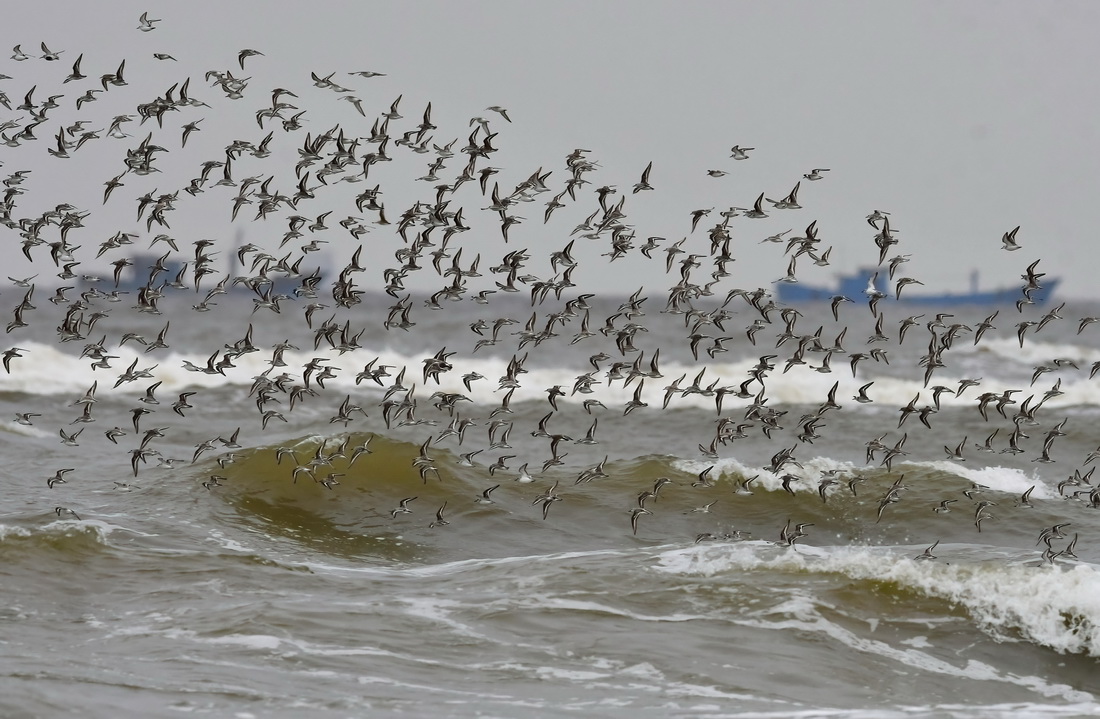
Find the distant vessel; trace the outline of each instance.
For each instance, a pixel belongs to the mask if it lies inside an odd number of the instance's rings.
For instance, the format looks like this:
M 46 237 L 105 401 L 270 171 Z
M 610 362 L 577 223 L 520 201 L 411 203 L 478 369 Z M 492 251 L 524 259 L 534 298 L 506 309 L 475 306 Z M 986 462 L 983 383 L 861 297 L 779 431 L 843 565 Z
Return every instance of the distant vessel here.
M 838 288 L 817 287 L 800 283 L 776 282 L 775 287 L 776 298 L 781 302 L 792 303 L 827 301 L 838 294 L 857 301 L 864 298 L 868 282 L 877 270 L 879 275 L 875 284 L 878 290 L 884 292 L 889 300 L 893 300 L 895 296 L 893 284 L 888 282 L 886 268 L 861 268 L 854 273 L 839 276 Z M 946 306 L 967 304 L 972 305 L 1010 305 L 1023 297 L 1022 286 L 984 291 L 978 290 L 978 273 L 975 269 L 971 272 L 969 293 L 920 294 L 910 287 L 904 289 L 900 298 L 903 303 Z M 1033 292 L 1031 296 L 1035 304 L 1043 304 L 1051 298 L 1061 279 L 1045 278 L 1041 289 Z

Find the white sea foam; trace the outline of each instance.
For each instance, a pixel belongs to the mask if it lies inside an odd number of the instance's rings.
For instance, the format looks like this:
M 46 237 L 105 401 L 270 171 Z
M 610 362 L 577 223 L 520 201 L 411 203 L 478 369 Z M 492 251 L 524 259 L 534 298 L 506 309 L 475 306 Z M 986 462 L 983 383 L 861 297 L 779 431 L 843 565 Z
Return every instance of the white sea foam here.
M 997 466 L 991 466 L 971 468 L 956 462 L 946 461 L 919 462 L 921 466 L 931 468 L 962 477 L 974 483 L 983 485 L 994 491 L 1016 494 L 1020 494 L 1034 486 L 1031 497 L 1037 499 L 1050 499 L 1058 497 L 1057 490 L 1049 486 L 1035 472 L 1029 473 L 1020 469 Z
M 56 519 L 38 527 L 30 528 L 11 525 L 0 524 L 0 542 L 11 538 L 24 539 L 40 534 L 56 536 L 73 536 L 80 535 L 91 536 L 97 544 L 107 544 L 108 537 L 117 530 L 150 536 L 127 528 L 98 520 L 61 518 Z
M 278 648 L 282 642 L 281 638 L 270 635 L 256 635 L 233 634 L 213 637 L 206 637 L 201 639 L 202 642 L 210 644 L 224 644 L 237 645 L 256 650 L 273 650 Z
M 19 435 L 40 438 L 49 437 L 53 435 L 36 427 L 23 424 L 13 421 L 0 424 L 0 430 Z
M 852 464 L 820 457 L 802 463 L 802 468 L 791 465 L 784 467 L 782 473 L 774 473 L 759 467 L 748 467 L 734 457 L 711 460 L 677 459 L 671 463 L 675 469 L 692 474 L 699 474 L 710 468 L 709 478 L 715 480 L 756 477 L 754 483 L 750 486 L 750 490 L 776 491 L 784 489 L 782 475 L 791 474 L 805 480 L 813 481 L 792 482 L 788 485 L 792 491 L 817 491 L 817 483 L 822 471 L 829 469 L 853 469 Z
M 362 574 L 383 577 L 401 577 L 405 576 L 428 577 L 437 577 L 459 575 L 480 569 L 504 568 L 514 565 L 528 565 L 535 562 L 556 563 L 566 560 L 581 558 L 621 555 L 625 554 L 624 550 L 597 550 L 565 552 L 533 555 L 526 555 L 497 558 L 481 558 L 451 561 L 427 565 L 414 565 L 397 568 L 361 566 L 340 566 L 314 561 L 303 564 L 313 571 Z
M 139 380 L 113 387 L 120 375 L 137 359 L 137 370 L 155 366 L 162 393 L 178 392 L 187 387 L 248 386 L 265 371 L 273 377 L 285 371 L 298 383 L 305 365 L 315 358 L 324 358 L 322 365 L 338 369 L 336 377 L 326 382 L 326 388 L 354 394 L 382 391 L 369 379 L 357 385 L 355 379 L 369 360 L 378 357 L 376 365 L 394 366 L 385 382 L 391 383 L 402 367 L 406 368 L 405 387 L 416 384 L 422 400 L 435 391 L 464 394 L 476 402 L 488 405 L 500 403 L 503 393 L 498 380 L 506 374 L 508 359 L 497 357 L 467 357 L 451 371 L 439 374 L 439 382 L 423 382 L 423 360 L 432 354 L 405 354 L 386 348 L 377 351 L 364 349 L 343 355 L 331 348 L 315 351 L 288 351 L 282 356 L 287 365 L 271 372 L 270 353 L 262 351 L 243 355 L 222 375 L 186 370 L 183 361 L 205 367 L 207 356 L 172 351 L 154 358 L 128 345 L 110 350 L 119 354 L 108 370 L 93 370 L 89 359 L 59 350 L 55 345 L 27 341 L 19 372 L 0 375 L 0 392 L 21 392 L 40 395 L 81 395 L 97 379 L 101 395 L 143 392 L 148 383 Z M 770 406 L 821 404 L 835 382 L 837 400 L 842 406 L 856 406 L 852 399 L 861 385 L 874 381 L 867 393 L 878 406 L 902 406 L 919 394 L 921 403 L 932 404 L 932 393 L 920 381 L 876 376 L 873 361 L 864 361 L 857 379 L 844 367 L 826 374 L 799 367 L 787 373 L 773 372 L 766 381 Z M 592 394 L 570 394 L 577 377 L 591 369 L 589 365 L 565 367 L 541 367 L 532 359 L 511 401 L 546 400 L 546 389 L 560 384 L 568 394 L 558 401 L 575 404 L 592 397 L 610 406 L 621 406 L 631 399 L 639 381 L 626 386 L 621 380 L 609 385 L 605 371 L 597 372 Z M 1100 383 L 1088 381 L 1086 369 L 1049 375 L 1063 377 L 1062 395 L 1048 400 L 1046 407 L 1100 406 Z M 661 408 L 666 387 L 681 375 L 680 390 L 689 386 L 699 371 L 699 365 L 670 364 L 662 366 L 663 379 L 646 379 L 641 399 L 653 408 Z M 757 363 L 756 359 L 709 363 L 699 385 L 704 388 L 717 381 L 716 387 L 737 387 Z M 984 376 L 980 386 L 969 390 L 961 399 L 946 391 L 939 396 L 942 407 L 974 407 L 979 392 L 1019 388 L 1019 383 Z M 669 406 L 715 409 L 715 397 L 697 393 L 673 396 Z M 722 411 L 735 415 L 752 401 L 726 395 Z M 945 374 L 934 376 L 932 383 L 954 388 L 962 378 Z M 467 372 L 477 372 L 487 379 L 475 380 L 468 391 L 461 380 Z M 1046 362 L 1058 355 L 1043 351 L 1042 356 Z M 1045 390 L 1036 388 L 1033 393 L 1040 397 Z M 1090 351 L 1099 359 L 1100 351 Z
M 710 468 L 709 479 L 721 481 L 726 479 L 756 477 L 749 487 L 749 491 L 785 491 L 783 484 L 785 475 L 792 475 L 800 479 L 788 483 L 789 490 L 796 492 L 817 492 L 823 472 L 835 470 L 845 472 L 840 478 L 850 477 L 865 468 L 852 463 L 819 456 L 806 460 L 800 460 L 801 468 L 791 464 L 784 467 L 780 473 L 774 473 L 762 467 L 748 467 L 733 457 L 710 460 L 678 459 L 672 462 L 673 468 L 692 474 L 698 474 Z
M 546 597 L 532 596 L 522 600 L 518 605 L 525 609 L 535 608 L 560 610 L 575 612 L 586 612 L 623 617 L 642 622 L 683 622 L 707 619 L 706 615 L 680 613 L 644 614 L 620 607 L 593 601 L 551 596 Z
M 222 548 L 229 551 L 245 553 L 246 554 L 254 554 L 256 550 L 228 537 L 220 530 L 212 530 L 206 540 L 216 544 Z
M 675 469 L 692 474 L 698 474 L 711 467 L 709 478 L 718 480 L 736 477 L 758 477 L 749 489 L 769 491 L 782 490 L 783 475 L 790 474 L 804 480 L 789 482 L 790 490 L 816 492 L 823 471 L 843 471 L 842 478 L 873 468 L 820 456 L 800 461 L 801 468 L 789 463 L 778 475 L 761 467 L 749 467 L 733 457 L 724 457 L 717 460 L 677 459 L 671 463 Z M 983 485 L 990 490 L 1018 495 L 1034 486 L 1032 497 L 1036 499 L 1058 498 L 1057 491 L 1034 472 L 1029 473 L 1017 468 L 999 466 L 969 467 L 957 462 L 943 460 L 920 462 L 896 462 L 895 467 L 913 466 L 937 471 Z
M 991 353 L 1000 358 L 1028 366 L 1049 365 L 1054 358 L 1073 360 L 1085 373 L 1092 363 L 1100 360 L 1100 349 L 1076 344 L 1054 343 L 1039 341 L 1030 332 L 1025 335 L 1025 340 L 1022 347 L 1016 337 L 983 337 L 981 343 L 972 350 L 981 353 Z
M 731 571 L 769 569 L 843 574 L 854 579 L 869 579 L 891 582 L 931 597 L 941 598 L 964 607 L 981 629 L 996 637 L 1018 635 L 1059 652 L 1081 653 L 1100 658 L 1100 573 L 1091 565 L 1040 567 L 1002 562 L 933 562 L 899 561 L 896 551 L 882 548 L 856 547 L 800 548 L 798 552 L 777 549 L 759 541 L 732 545 L 714 545 L 667 551 L 660 555 L 658 569 L 676 574 L 715 575 Z M 952 549 L 941 544 L 937 553 L 944 555 Z M 1065 699 L 1082 700 L 1063 693 Z
M 25 538 L 31 536 L 32 533 L 30 529 L 23 527 L 1 524 L 0 525 L 0 542 L 9 538 Z

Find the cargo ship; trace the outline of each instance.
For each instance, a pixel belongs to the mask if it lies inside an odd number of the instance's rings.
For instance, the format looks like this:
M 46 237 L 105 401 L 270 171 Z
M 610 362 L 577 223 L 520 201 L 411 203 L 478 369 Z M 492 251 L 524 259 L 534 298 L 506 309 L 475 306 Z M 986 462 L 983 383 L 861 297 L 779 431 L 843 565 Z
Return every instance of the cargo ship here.
M 776 282 L 775 287 L 776 300 L 785 303 L 805 303 L 831 300 L 834 296 L 841 295 L 857 301 L 864 299 L 868 283 L 877 270 L 878 276 L 875 285 L 878 290 L 886 294 L 886 301 L 895 299 L 894 284 L 888 280 L 887 268 L 861 268 L 852 274 L 840 275 L 837 288 L 827 288 L 800 283 Z M 969 292 L 932 294 L 920 293 L 913 287 L 905 287 L 901 294 L 901 303 L 947 306 L 958 305 L 1010 305 L 1023 298 L 1022 286 L 981 291 L 978 286 L 978 273 L 975 269 L 970 276 Z M 1044 278 L 1041 289 L 1031 292 L 1032 299 L 1036 305 L 1044 304 L 1052 297 L 1060 281 L 1056 278 Z

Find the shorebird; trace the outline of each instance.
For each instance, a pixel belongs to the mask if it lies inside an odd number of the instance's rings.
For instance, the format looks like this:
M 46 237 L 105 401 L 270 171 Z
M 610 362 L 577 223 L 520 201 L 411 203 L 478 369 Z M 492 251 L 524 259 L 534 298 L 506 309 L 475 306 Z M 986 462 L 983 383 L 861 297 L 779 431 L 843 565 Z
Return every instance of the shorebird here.
M 5 371 L 9 374 L 11 373 L 11 359 L 24 357 L 18 352 L 25 352 L 29 350 L 17 347 L 13 347 L 3 353 L 3 358 L 2 360 Z
M 943 514 L 948 513 L 952 510 L 949 505 L 958 501 L 959 500 L 953 499 L 947 499 L 941 501 L 938 506 L 934 508 L 934 512 Z
M 1016 226 L 1015 228 L 1005 233 L 1002 238 L 1002 249 L 1009 251 L 1014 251 L 1020 249 L 1020 247 L 1016 241 L 1016 236 L 1021 226 Z
M 920 561 L 934 560 L 938 558 L 932 553 L 939 544 L 939 539 L 930 546 L 925 549 L 923 553 L 914 557 L 915 560 Z
M 965 461 L 966 458 L 962 456 L 962 451 L 966 443 L 967 437 L 965 436 L 954 449 L 952 449 L 945 445 L 944 449 L 947 454 L 949 459 L 956 461 Z
M 494 504 L 495 502 L 490 498 L 491 493 L 498 489 L 501 485 L 497 484 L 488 488 L 475 498 L 474 502 L 481 504 Z
M 791 520 L 788 519 L 785 526 L 780 533 L 780 544 L 793 547 L 797 541 L 807 535 L 803 530 L 807 527 L 815 525 L 812 523 L 797 523 L 792 530 L 791 525 Z
M 48 487 L 52 489 L 57 483 L 67 483 L 67 480 L 63 478 L 66 473 L 74 471 L 74 467 L 57 470 L 54 476 L 50 477 L 47 481 Z
M 419 497 L 414 496 L 412 497 L 408 497 L 400 500 L 398 507 L 391 510 L 391 518 L 396 518 L 398 514 L 411 514 L 412 512 L 408 505 Z
M 143 12 L 139 19 L 139 25 L 137 29 L 141 30 L 143 32 L 148 32 L 156 29 L 154 24 L 161 21 L 160 19 L 150 19 L 148 12 Z
M 866 393 L 869 387 L 875 383 L 873 381 L 865 384 L 859 387 L 857 395 L 852 398 L 859 403 L 869 403 L 874 401 L 868 397 Z
M 443 513 L 447 506 L 447 502 L 445 500 L 443 504 L 436 512 L 436 519 L 428 525 L 429 529 L 439 526 L 445 526 L 449 524 L 449 521 L 445 520 L 443 516 Z
M 652 161 L 647 164 L 647 165 L 642 174 L 639 182 L 634 185 L 633 190 L 634 193 L 644 190 L 653 190 L 654 188 L 650 185 L 649 178 L 652 167 Z
M 1036 544 L 1045 543 L 1048 548 L 1050 548 L 1052 539 L 1063 539 L 1066 535 L 1061 531 L 1064 527 L 1071 526 L 1070 523 L 1059 523 L 1043 530 L 1040 534 Z

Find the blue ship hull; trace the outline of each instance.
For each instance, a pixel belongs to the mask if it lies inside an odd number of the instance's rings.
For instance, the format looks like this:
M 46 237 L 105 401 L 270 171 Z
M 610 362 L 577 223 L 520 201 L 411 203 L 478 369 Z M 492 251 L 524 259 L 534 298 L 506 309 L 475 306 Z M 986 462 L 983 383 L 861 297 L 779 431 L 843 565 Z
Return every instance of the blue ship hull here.
M 882 301 L 895 301 L 893 283 L 887 283 L 885 269 L 861 269 L 858 274 L 841 276 L 837 288 L 826 288 L 797 283 L 775 282 L 775 294 L 777 301 L 785 303 L 804 303 L 828 301 L 837 295 L 842 295 L 856 301 L 864 300 L 867 283 L 876 270 L 880 274 L 875 286 L 887 295 Z M 963 293 L 923 294 L 916 292 L 912 286 L 902 289 L 901 302 L 911 304 L 948 306 L 959 305 L 1011 305 L 1023 297 L 1022 286 L 986 291 L 976 291 L 977 280 L 976 273 L 971 276 L 971 291 Z M 1036 305 L 1045 304 L 1053 295 L 1059 283 L 1060 279 L 1044 279 L 1041 289 L 1032 292 L 1031 297 Z

